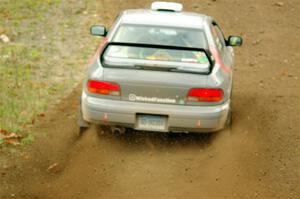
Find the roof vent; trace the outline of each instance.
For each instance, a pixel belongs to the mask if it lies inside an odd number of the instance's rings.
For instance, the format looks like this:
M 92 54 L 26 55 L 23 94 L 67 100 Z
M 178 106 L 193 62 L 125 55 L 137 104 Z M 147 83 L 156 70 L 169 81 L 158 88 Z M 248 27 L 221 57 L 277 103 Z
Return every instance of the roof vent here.
M 177 12 L 181 12 L 183 8 L 183 5 L 179 3 L 169 2 L 153 2 L 151 6 L 151 9 L 155 11 L 164 11 Z

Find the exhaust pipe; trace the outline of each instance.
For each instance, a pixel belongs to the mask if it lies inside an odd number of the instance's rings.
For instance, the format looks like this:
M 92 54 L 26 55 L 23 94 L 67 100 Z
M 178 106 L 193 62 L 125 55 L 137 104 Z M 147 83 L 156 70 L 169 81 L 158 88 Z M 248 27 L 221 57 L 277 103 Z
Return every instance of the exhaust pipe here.
M 112 127 L 112 132 L 118 134 L 124 134 L 126 130 L 125 127 L 115 126 L 117 127 Z

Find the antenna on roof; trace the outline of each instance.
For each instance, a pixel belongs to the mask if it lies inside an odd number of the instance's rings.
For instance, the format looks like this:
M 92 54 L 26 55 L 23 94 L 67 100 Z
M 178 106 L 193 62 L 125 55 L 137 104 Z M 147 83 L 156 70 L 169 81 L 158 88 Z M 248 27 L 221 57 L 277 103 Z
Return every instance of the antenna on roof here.
M 177 12 L 181 12 L 183 9 L 183 5 L 179 3 L 171 2 L 153 2 L 151 6 L 151 10 L 158 11 L 166 11 Z

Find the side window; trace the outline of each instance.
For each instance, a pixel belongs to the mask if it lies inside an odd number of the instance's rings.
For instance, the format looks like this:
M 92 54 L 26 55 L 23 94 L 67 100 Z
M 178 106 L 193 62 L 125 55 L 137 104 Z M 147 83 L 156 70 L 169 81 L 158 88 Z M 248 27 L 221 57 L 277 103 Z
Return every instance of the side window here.
M 223 49 L 226 45 L 224 37 L 222 32 L 219 26 L 215 23 L 213 24 L 212 25 L 212 32 L 216 43 L 219 50 L 222 51 Z

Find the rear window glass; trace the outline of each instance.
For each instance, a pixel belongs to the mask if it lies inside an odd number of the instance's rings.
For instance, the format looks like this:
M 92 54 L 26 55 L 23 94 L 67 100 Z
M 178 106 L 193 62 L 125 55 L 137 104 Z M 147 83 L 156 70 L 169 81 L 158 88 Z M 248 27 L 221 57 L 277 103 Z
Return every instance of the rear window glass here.
M 156 48 L 146 47 L 128 46 L 110 45 L 106 50 L 104 54 L 104 58 L 106 59 L 113 58 L 134 59 L 151 60 L 158 61 L 181 62 L 192 63 L 205 64 L 209 64 L 209 61 L 204 51 L 184 50 L 170 49 Z
M 207 40 L 204 31 L 200 29 L 182 28 L 175 27 L 155 26 L 136 25 L 122 24 L 118 29 L 113 39 L 114 42 L 134 43 L 164 45 L 171 46 L 190 47 L 208 49 Z
M 178 47 L 173 47 L 161 45 L 157 45 L 125 43 L 119 43 L 113 42 L 108 44 L 104 51 L 101 55 L 101 60 L 104 67 L 109 67 L 126 68 L 144 70 L 159 70 L 175 72 L 180 72 L 197 73 L 208 74 L 210 70 L 211 62 L 207 56 L 207 52 L 203 49 L 198 48 Z

